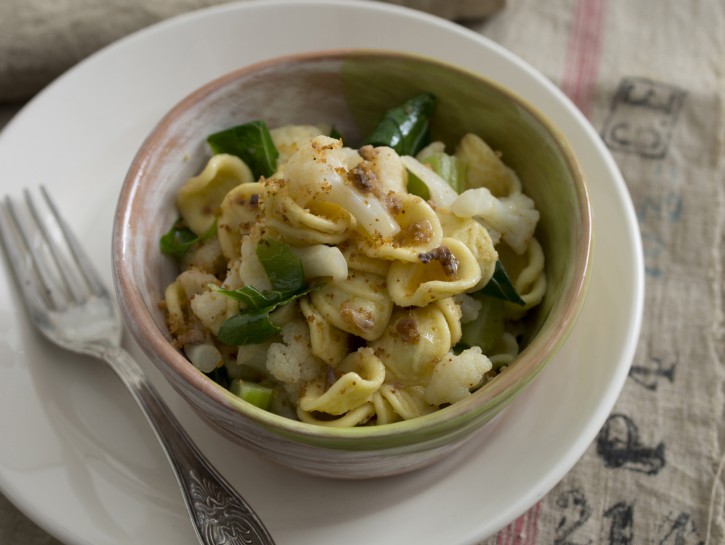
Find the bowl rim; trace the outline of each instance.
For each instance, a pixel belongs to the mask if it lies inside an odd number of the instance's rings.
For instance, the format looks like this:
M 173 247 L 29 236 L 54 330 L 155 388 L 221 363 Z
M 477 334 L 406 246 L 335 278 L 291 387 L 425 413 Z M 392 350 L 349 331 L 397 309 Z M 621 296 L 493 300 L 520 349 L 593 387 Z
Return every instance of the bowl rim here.
M 537 376 L 567 339 L 582 308 L 591 275 L 593 244 L 592 212 L 585 178 L 581 167 L 567 139 L 551 120 L 528 101 L 501 84 L 479 73 L 429 55 L 372 48 L 336 48 L 280 56 L 243 66 L 209 81 L 186 95 L 165 113 L 149 133 L 135 154 L 122 184 L 114 217 L 112 239 L 112 269 L 116 293 L 123 316 L 135 340 L 158 368 L 163 360 L 162 374 L 178 391 L 178 387 L 166 374 L 172 372 L 192 389 L 200 392 L 214 406 L 237 413 L 277 434 L 316 444 L 330 440 L 355 440 L 332 448 L 367 449 L 356 442 L 362 439 L 375 440 L 396 439 L 389 446 L 409 445 L 438 435 L 458 424 L 472 421 L 491 404 L 501 399 L 506 403 L 514 397 L 505 394 L 521 390 Z M 545 319 L 541 329 L 515 359 L 515 364 L 465 399 L 423 416 L 384 425 L 353 427 L 323 426 L 299 421 L 272 413 L 245 402 L 195 368 L 169 341 L 156 324 L 130 274 L 128 254 L 130 211 L 138 190 L 138 182 L 152 158 L 158 140 L 169 130 L 176 116 L 204 97 L 242 77 L 263 70 L 296 63 L 369 56 L 415 60 L 434 64 L 480 82 L 504 95 L 522 108 L 548 132 L 572 175 L 576 188 L 576 200 L 581 217 L 581 233 L 576 242 L 576 255 L 571 286 L 563 298 L 555 303 L 550 312 L 560 313 L 561 319 L 555 324 Z

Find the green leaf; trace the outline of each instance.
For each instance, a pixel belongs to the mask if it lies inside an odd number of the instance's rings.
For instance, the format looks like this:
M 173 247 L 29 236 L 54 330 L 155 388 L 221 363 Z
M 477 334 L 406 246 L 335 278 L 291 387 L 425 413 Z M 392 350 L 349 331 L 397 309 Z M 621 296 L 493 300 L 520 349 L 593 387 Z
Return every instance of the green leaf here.
M 274 289 L 283 293 L 299 291 L 305 287 L 304 273 L 300 259 L 290 248 L 287 244 L 271 239 L 262 239 L 258 245 L 256 251 L 257 256 L 268 277 Z
M 242 305 L 244 310 L 261 310 L 275 307 L 285 299 L 285 295 L 276 291 L 269 291 L 265 290 L 261 292 L 252 286 L 247 286 L 234 290 L 229 290 L 221 288 L 213 284 L 209 284 L 210 288 L 228 297 L 237 301 Z
M 449 155 L 445 153 L 434 153 L 424 158 L 422 162 L 429 165 L 442 178 L 459 194 L 465 189 L 465 185 L 467 174 L 467 164 L 454 156 Z
M 481 304 L 481 307 L 475 320 L 461 324 L 462 333 L 460 342 L 469 346 L 480 346 L 484 354 L 488 354 L 503 335 L 505 323 L 505 307 L 506 303 L 504 300 L 484 295 L 480 291 L 473 295 Z
M 501 261 L 499 260 L 496 264 L 494 273 L 491 279 L 479 292 L 487 295 L 523 306 L 525 303 L 517 293 Z
M 372 133 L 365 139 L 364 143 L 376 146 L 388 146 L 392 148 L 400 155 L 414 155 L 430 141 L 430 133 L 429 122 L 434 112 L 436 103 L 436 97 L 429 93 L 424 93 L 414 97 L 398 107 L 388 110 Z
M 207 141 L 214 154 L 225 153 L 235 155 L 244 161 L 249 167 L 256 179 L 262 176 L 269 177 L 276 171 L 276 164 L 279 154 L 273 142 L 269 129 L 264 121 L 257 120 L 221 131 L 208 136 Z
M 216 221 L 214 221 L 208 230 L 200 236 L 198 236 L 186 226 L 182 218 L 178 218 L 174 223 L 167 233 L 160 238 L 160 249 L 162 253 L 173 256 L 178 258 L 182 256 L 197 243 L 208 241 L 216 235 Z
M 407 189 L 408 193 L 413 194 L 422 198 L 426 200 L 430 199 L 430 192 L 428 186 L 421 180 L 416 175 L 409 171 L 408 174 L 408 180 Z
M 306 284 L 300 259 L 287 244 L 270 239 L 263 239 L 257 247 L 256 253 L 274 289 L 260 291 L 252 286 L 245 286 L 236 290 L 226 290 L 211 284 L 211 288 L 237 301 L 243 306 L 239 313 L 227 319 L 220 328 L 218 337 L 221 342 L 228 345 L 258 344 L 279 333 L 280 329 L 268 317 L 277 307 L 290 303 L 317 288 Z
M 332 126 L 329 136 L 330 137 L 336 139 L 341 139 L 342 137 L 341 133 L 335 128 L 337 127 Z
M 237 346 L 249 344 L 259 344 L 282 331 L 280 327 L 271 322 L 268 311 L 263 310 L 255 312 L 241 312 L 227 319 L 220 328 L 218 334 L 218 339 L 223 343 L 228 345 Z

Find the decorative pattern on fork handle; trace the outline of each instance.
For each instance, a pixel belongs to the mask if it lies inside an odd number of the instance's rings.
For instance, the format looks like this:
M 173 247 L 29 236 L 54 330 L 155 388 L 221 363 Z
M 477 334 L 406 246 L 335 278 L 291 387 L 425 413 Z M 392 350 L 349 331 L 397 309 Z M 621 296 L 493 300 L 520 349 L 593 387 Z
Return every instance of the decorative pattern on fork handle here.
M 274 541 L 257 515 L 205 458 L 160 397 L 134 359 L 120 347 L 102 347 L 95 355 L 107 361 L 120 377 L 143 410 L 173 467 L 176 478 L 185 497 L 187 508 L 200 542 L 206 545 L 274 545 Z
M 188 490 L 195 508 L 194 515 L 196 517 L 199 530 L 203 534 L 206 541 L 212 543 L 223 543 L 231 545 L 252 545 L 260 542 L 261 538 L 256 528 L 249 524 L 249 513 L 245 506 L 233 501 L 217 482 L 200 476 L 193 470 L 188 473 L 190 484 Z

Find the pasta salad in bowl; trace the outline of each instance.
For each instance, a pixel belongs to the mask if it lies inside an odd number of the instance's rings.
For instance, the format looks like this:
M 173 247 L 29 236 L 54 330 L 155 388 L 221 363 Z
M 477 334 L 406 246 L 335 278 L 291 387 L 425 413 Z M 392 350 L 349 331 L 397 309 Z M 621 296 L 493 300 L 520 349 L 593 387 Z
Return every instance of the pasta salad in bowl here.
M 570 331 L 582 302 L 589 272 L 591 227 L 585 184 L 567 144 L 548 120 L 506 90 L 479 76 L 431 59 L 391 52 L 339 51 L 276 59 L 223 76 L 190 95 L 164 117 L 138 152 L 121 192 L 114 231 L 114 272 L 122 309 L 139 344 L 191 406 L 221 433 L 271 459 L 307 473 L 344 478 L 366 478 L 400 473 L 433 463 L 458 446 L 502 410 L 549 361 Z

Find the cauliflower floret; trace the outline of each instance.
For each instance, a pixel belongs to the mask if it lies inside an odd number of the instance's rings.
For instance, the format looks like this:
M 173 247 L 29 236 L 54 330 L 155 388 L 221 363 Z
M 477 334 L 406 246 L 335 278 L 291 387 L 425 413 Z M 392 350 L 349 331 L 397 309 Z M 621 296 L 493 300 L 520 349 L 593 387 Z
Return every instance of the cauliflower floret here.
M 241 250 L 241 258 L 234 272 L 239 275 L 239 280 L 242 285 L 250 285 L 261 291 L 273 289 L 271 283 L 256 253 L 257 248 L 264 232 L 260 224 L 256 224 L 252 229 L 250 233 L 242 237 Z M 228 277 L 227 281 L 232 281 Z
M 481 348 L 476 346 L 463 351 L 457 355 L 449 353 L 440 360 L 436 365 L 430 380 L 426 387 L 425 400 L 432 405 L 439 405 L 447 403 L 454 403 L 461 400 L 470 395 L 470 389 L 480 383 L 485 373 L 492 369 L 492 365 L 487 356 L 482 353 Z
M 196 295 L 192 299 L 190 303 L 192 311 L 205 327 L 215 336 L 219 334 L 219 329 L 224 322 L 238 312 L 239 308 L 239 304 L 234 300 L 217 291 L 209 290 Z
M 540 216 L 532 199 L 522 193 L 514 193 L 507 197 L 497 198 L 485 187 L 464 191 L 451 205 L 452 212 L 460 217 L 477 217 L 491 231 L 498 232 L 513 250 L 519 255 L 525 252 L 532 237 Z
M 285 180 L 289 182 L 292 199 L 301 206 L 306 207 L 311 201 L 322 202 L 331 202 L 348 211 L 355 217 L 358 226 L 372 236 L 378 233 L 384 237 L 391 237 L 397 234 L 400 228 L 382 200 L 369 193 L 359 191 L 348 179 L 362 160 L 356 150 L 342 146 L 342 141 L 323 136 L 317 136 L 291 156 L 284 167 Z
M 321 375 L 324 376 L 323 365 L 311 352 L 309 329 L 305 321 L 298 319 L 285 324 L 282 328 L 283 343 L 276 342 L 271 344 L 267 353 L 267 369 L 275 379 L 284 384 L 296 385 L 313 379 Z
M 453 300 L 459 305 L 461 313 L 460 322 L 462 324 L 474 321 L 478 316 L 482 307 L 482 303 L 478 300 L 464 293 L 453 296 Z

